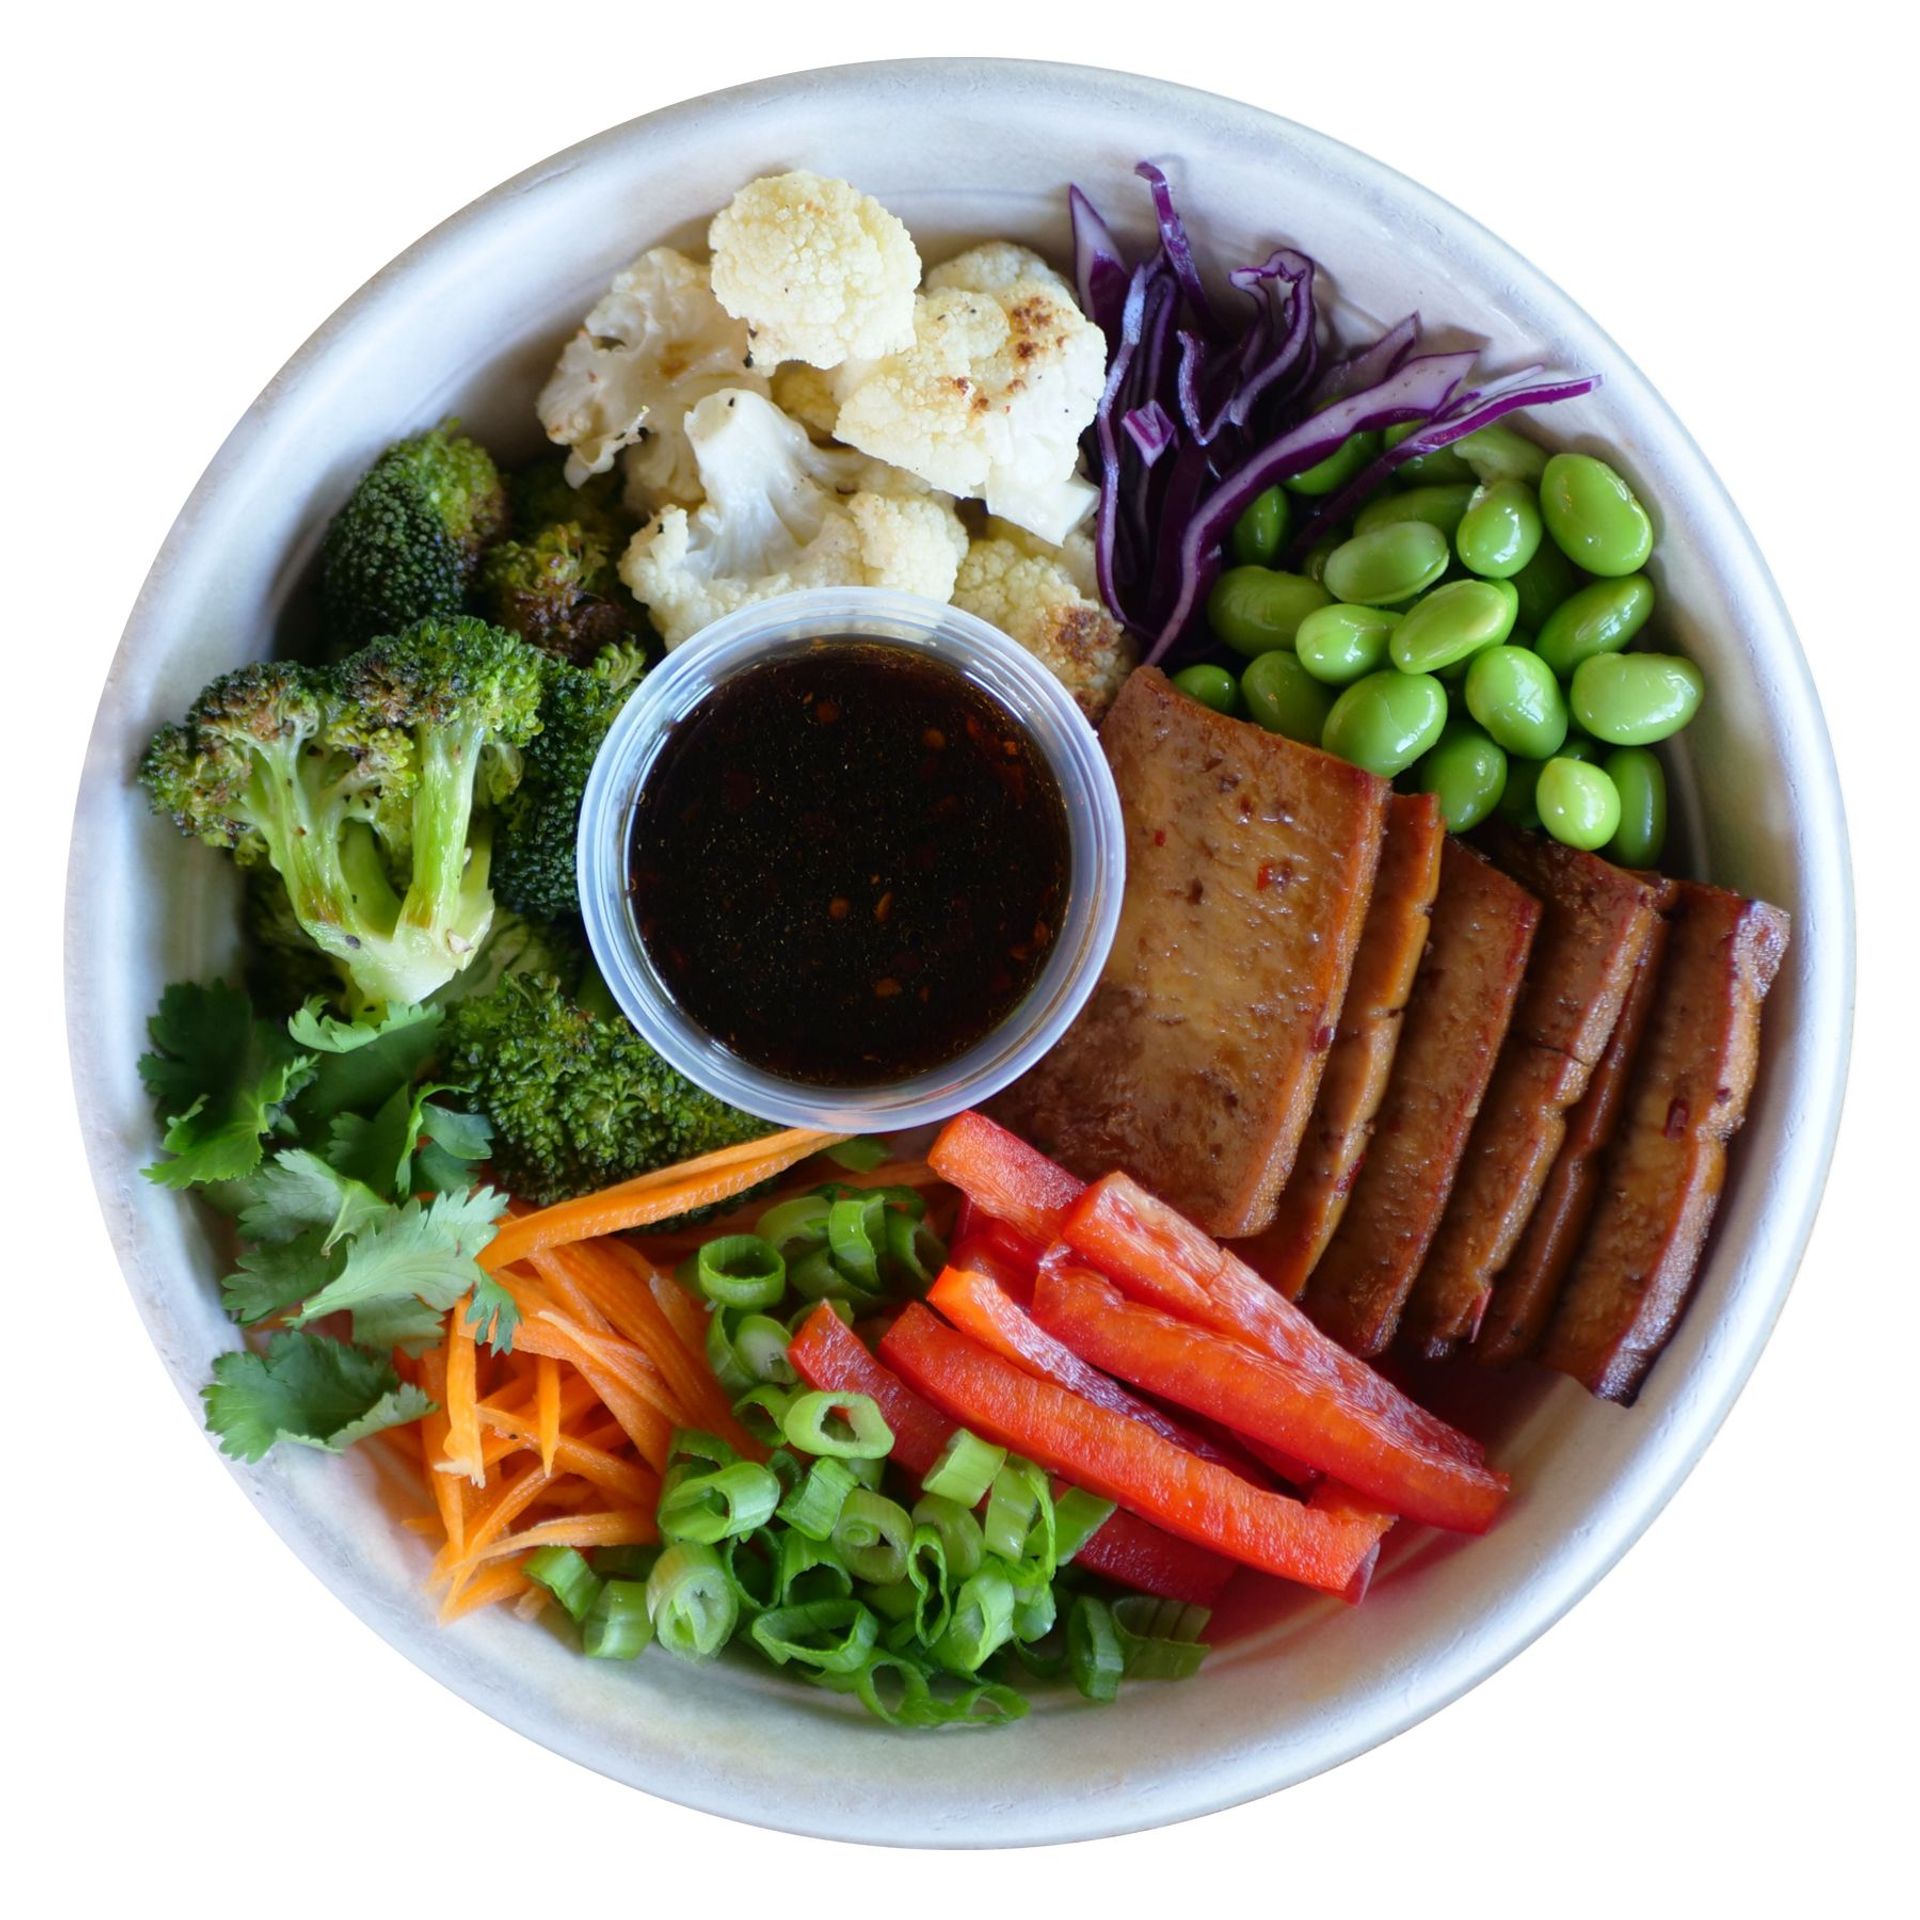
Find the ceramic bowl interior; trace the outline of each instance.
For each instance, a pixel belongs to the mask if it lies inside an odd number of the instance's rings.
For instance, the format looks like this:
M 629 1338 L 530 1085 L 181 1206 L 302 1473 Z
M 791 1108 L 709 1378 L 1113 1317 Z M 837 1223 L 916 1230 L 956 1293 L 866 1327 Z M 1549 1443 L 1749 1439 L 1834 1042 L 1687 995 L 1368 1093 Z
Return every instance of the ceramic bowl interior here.
M 1143 154 L 1169 167 L 1206 260 L 1230 265 L 1288 238 L 1327 264 L 1347 312 L 1383 320 L 1417 309 L 1436 332 L 1484 342 L 1490 362 L 1599 369 L 1603 389 L 1551 416 L 1554 437 L 1617 459 L 1659 518 L 1656 576 L 1667 633 L 1705 669 L 1712 695 L 1676 766 L 1677 851 L 1691 870 L 1781 904 L 1795 916 L 1794 946 L 1767 1011 L 1765 1064 L 1694 1306 L 1634 1411 L 1599 1405 L 1565 1380 L 1522 1380 L 1491 1417 L 1519 1492 L 1493 1534 L 1474 1542 L 1396 1529 L 1371 1598 L 1359 1609 L 1250 1582 L 1218 1620 L 1219 1651 L 1193 1683 L 1130 1689 L 1106 1711 L 1049 1698 L 1018 1726 L 979 1737 L 923 1738 L 880 1730 L 851 1706 L 744 1664 L 695 1669 L 656 1655 L 622 1668 L 586 1661 L 557 1635 L 497 1611 L 441 1632 L 420 1582 L 427 1554 L 393 1519 L 407 1499 L 368 1459 L 339 1461 L 291 1449 L 239 1475 L 263 1514 L 343 1600 L 424 1668 L 501 1720 L 602 1772 L 692 1806 L 814 1834 L 899 1843 L 1006 1844 L 1077 1839 L 1189 1816 L 1283 1786 L 1362 1751 L 1457 1696 L 1519 1650 L 1594 1582 L 1658 1511 L 1716 1428 L 1751 1367 L 1786 1293 L 1812 1220 L 1837 1120 L 1851 1012 L 1851 908 L 1844 827 L 1830 749 L 1802 655 L 1763 563 L 1705 459 L 1641 376 L 1582 312 L 1498 241 L 1425 191 L 1349 150 L 1261 112 L 1145 79 L 1022 63 L 948 62 L 858 67 L 779 80 L 692 102 L 601 135 L 510 182 L 421 241 L 343 308 L 276 379 L 235 431 L 182 514 L 135 609 L 100 709 L 80 797 L 69 903 L 68 1006 L 77 1089 L 102 1203 L 136 1302 L 181 1393 L 191 1399 L 233 1334 L 218 1305 L 216 1252 L 194 1209 L 137 1177 L 155 1142 L 133 1064 L 163 982 L 214 973 L 232 956 L 235 913 L 215 860 L 148 818 L 127 777 L 141 743 L 213 674 L 285 641 L 327 519 L 382 445 L 450 413 L 508 456 L 538 445 L 530 404 L 557 347 L 615 271 L 646 244 L 699 244 L 707 217 L 748 177 L 796 165 L 853 178 L 907 220 L 929 262 L 985 236 L 1011 236 L 1067 258 L 1065 186 L 1079 180 L 1135 242 L 1146 238 L 1146 197 L 1130 170 Z

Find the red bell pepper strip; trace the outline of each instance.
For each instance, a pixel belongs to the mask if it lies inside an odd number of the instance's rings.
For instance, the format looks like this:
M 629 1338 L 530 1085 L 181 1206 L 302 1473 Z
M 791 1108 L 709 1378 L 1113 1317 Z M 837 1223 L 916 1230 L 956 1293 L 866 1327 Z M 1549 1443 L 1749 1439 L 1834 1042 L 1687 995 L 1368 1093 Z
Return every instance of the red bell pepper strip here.
M 1244 1454 L 1236 1455 L 1133 1395 L 1043 1328 L 987 1274 L 967 1268 L 957 1253 L 929 1291 L 928 1302 L 959 1330 L 1036 1378 L 1050 1380 L 1090 1401 L 1142 1422 L 1176 1446 L 1255 1479 L 1258 1471 Z
M 1035 1315 L 1041 1325 L 1094 1365 L 1143 1389 L 1308 1460 L 1382 1509 L 1431 1524 L 1475 1533 L 1484 1531 L 1500 1510 L 1507 1486 L 1503 1476 L 1465 1462 L 1384 1445 L 1377 1430 L 1314 1380 L 1229 1336 L 1130 1300 L 1098 1274 L 1049 1260 L 1036 1286 Z
M 1328 1480 L 1315 1489 L 1309 1504 L 1320 1510 L 1337 1514 L 1370 1514 L 1377 1511 L 1355 1491 Z M 1380 1544 L 1378 1539 L 1340 1597 L 1349 1605 L 1357 1606 L 1365 1599 L 1376 1571 L 1380 1552 Z
M 1050 1381 L 1035 1379 L 946 1325 L 917 1302 L 906 1309 L 883 1341 L 882 1356 L 906 1381 L 968 1427 L 1171 1532 L 1272 1574 L 1337 1594 L 1349 1586 L 1388 1523 L 1384 1515 L 1362 1520 L 1304 1504 L 1277 1492 L 1255 1487 L 1237 1475 L 1171 1444 L 1138 1421 L 1087 1401 Z
M 956 1424 L 881 1364 L 825 1303 L 808 1318 L 789 1346 L 789 1358 L 801 1377 L 818 1390 L 866 1393 L 879 1407 L 896 1439 L 889 1457 L 917 1479 L 932 1469 Z M 1082 1547 L 1074 1563 L 1135 1589 L 1192 1604 L 1212 1605 L 1234 1570 L 1232 1561 L 1163 1532 L 1123 1511 L 1116 1511 Z
M 1031 1302 L 1037 1262 L 1023 1265 L 1007 1258 L 999 1244 L 982 1234 L 977 1233 L 955 1241 L 948 1253 L 947 1268 L 983 1275 L 992 1280 L 1004 1295 L 1023 1306 Z
M 1113 1173 L 1086 1189 L 1062 1223 L 1061 1238 L 1130 1296 L 1230 1336 L 1278 1360 L 1346 1406 L 1353 1416 L 1372 1427 L 1388 1450 L 1477 1464 L 1485 1459 L 1482 1445 L 1423 1409 L 1333 1340 L 1234 1254 L 1124 1174 Z
M 1057 1237 L 1061 1220 L 1083 1191 L 1084 1183 L 1014 1134 L 977 1112 L 966 1112 L 947 1122 L 928 1153 L 928 1163 L 941 1178 L 962 1191 L 978 1209 L 1042 1249 Z

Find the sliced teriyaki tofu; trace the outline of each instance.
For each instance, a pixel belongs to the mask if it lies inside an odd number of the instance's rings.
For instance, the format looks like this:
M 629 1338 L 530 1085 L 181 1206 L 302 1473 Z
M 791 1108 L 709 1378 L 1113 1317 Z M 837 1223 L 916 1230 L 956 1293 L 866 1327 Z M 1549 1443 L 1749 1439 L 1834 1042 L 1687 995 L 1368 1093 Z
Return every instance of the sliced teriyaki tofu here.
M 1338 1026 L 1305 1137 L 1269 1229 L 1233 1249 L 1288 1298 L 1296 1300 L 1342 1217 L 1387 1085 L 1407 1003 L 1425 946 L 1440 872 L 1445 826 L 1432 795 L 1395 795 L 1389 804 L 1382 854 Z
M 1457 839 L 1449 836 L 1442 851 L 1442 869 L 1426 949 L 1405 1014 L 1386 1094 L 1344 1217 L 1309 1281 L 1303 1304 L 1325 1332 L 1362 1358 L 1380 1354 L 1394 1338 L 1406 1299 L 1440 1220 L 1513 1014 L 1540 912 L 1533 896 Z
M 1785 957 L 1789 920 L 1779 909 L 1701 883 L 1679 882 L 1676 891 L 1661 985 L 1633 1078 L 1625 1120 L 1607 1155 L 1598 1204 L 1540 1353 L 1544 1364 L 1571 1375 L 1601 1397 L 1630 1405 L 1685 1309 L 1724 1179 L 1728 1143 L 1743 1122 L 1757 1069 L 1761 1007 Z
M 1121 1169 L 1217 1237 L 1244 1236 L 1267 1227 L 1305 1130 L 1336 1029 L 1378 862 L 1389 789 L 1388 782 L 1324 753 L 1213 712 L 1178 692 L 1157 669 L 1131 675 L 1100 730 L 1125 815 L 1127 880 L 1116 940 L 1089 1003 L 1052 1053 L 994 1104 L 994 1116 L 1086 1179 Z
M 1488 848 L 1496 864 L 1538 898 L 1543 911 L 1515 1015 L 1447 1207 L 1405 1310 L 1401 1336 L 1429 1358 L 1442 1358 L 1475 1336 L 1492 1297 L 1494 1280 L 1516 1248 L 1565 1138 L 1567 1112 L 1579 1102 L 1608 1043 L 1657 916 L 1657 887 L 1599 857 L 1541 836 L 1496 832 Z

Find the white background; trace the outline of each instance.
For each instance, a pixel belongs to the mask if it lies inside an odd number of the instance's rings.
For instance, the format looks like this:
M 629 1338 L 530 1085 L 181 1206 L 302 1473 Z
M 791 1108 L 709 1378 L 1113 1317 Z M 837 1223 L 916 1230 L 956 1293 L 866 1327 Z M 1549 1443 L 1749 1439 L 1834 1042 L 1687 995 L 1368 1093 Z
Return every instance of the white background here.
M 1229 8 L 501 5 L 390 4 L 59 10 L 7 31 L 7 478 L 5 611 L 13 834 L 6 1076 L 11 1218 L 4 1682 L 13 1911 L 268 1914 L 527 1912 L 791 1904 L 797 1912 L 1126 1909 L 1458 1914 L 1912 1911 L 1902 1860 L 1915 1789 L 1911 1514 L 1916 1490 L 1911 955 L 1920 479 L 1913 366 L 1913 53 L 1892 8 L 1437 7 L 1334 0 Z M 1714 1448 L 1637 1549 L 1566 1621 L 1477 1692 L 1386 1748 L 1281 1797 L 1174 1830 L 1032 1855 L 932 1863 L 771 1836 L 646 1800 L 537 1749 L 436 1688 L 345 1612 L 259 1523 L 164 1378 L 125 1299 L 90 1197 L 57 1027 L 57 926 L 66 819 L 95 692 L 146 565 L 194 480 L 248 401 L 326 313 L 423 229 L 545 153 L 673 99 L 788 69 L 865 58 L 966 52 L 1093 60 L 1237 94 L 1375 153 L 1482 219 L 1591 310 L 1664 392 L 1716 463 L 1777 573 L 1819 678 L 1846 780 L 1860 886 L 1861 1032 L 1845 1129 L 1822 1221 L 1774 1342 Z

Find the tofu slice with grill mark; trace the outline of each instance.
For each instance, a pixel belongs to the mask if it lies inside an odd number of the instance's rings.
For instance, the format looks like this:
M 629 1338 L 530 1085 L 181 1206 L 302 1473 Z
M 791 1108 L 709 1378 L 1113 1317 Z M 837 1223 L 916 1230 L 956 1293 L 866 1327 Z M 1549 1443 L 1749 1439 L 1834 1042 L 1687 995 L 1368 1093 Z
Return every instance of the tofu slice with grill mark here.
M 1789 935 L 1788 917 L 1778 909 L 1697 882 L 1677 884 L 1661 984 L 1633 1079 L 1624 1121 L 1608 1153 L 1598 1202 L 1540 1353 L 1544 1363 L 1581 1381 L 1597 1396 L 1630 1405 L 1685 1310 L 1723 1185 L 1728 1143 L 1744 1120 L 1758 1066 L 1762 1004 L 1783 962 Z
M 1406 1005 L 1427 940 L 1446 830 L 1432 795 L 1396 795 L 1390 800 L 1381 858 L 1340 1018 L 1302 1146 L 1269 1229 L 1233 1249 L 1289 1299 L 1297 1299 L 1343 1215 L 1389 1079 Z
M 1408 1300 L 1401 1338 L 1429 1358 L 1442 1358 L 1475 1336 L 1492 1297 L 1494 1280 L 1518 1245 L 1565 1138 L 1567 1111 L 1581 1099 L 1610 1038 L 1657 917 L 1657 888 L 1597 856 L 1541 837 L 1507 833 L 1490 836 L 1490 853 L 1498 866 L 1534 894 L 1543 909 L 1515 1015 L 1445 1212 Z
M 1263 1230 L 1296 1157 L 1339 1017 L 1379 858 L 1389 783 L 1307 746 L 1212 712 L 1179 693 L 1157 669 L 1132 674 L 1100 730 L 1125 817 L 1127 881 L 1116 939 L 1090 1002 L 1050 1054 L 992 1105 L 995 1117 L 1086 1179 L 1122 1169 L 1218 1238 Z
M 1409 1000 L 1386 1094 L 1344 1217 L 1311 1278 L 1303 1301 L 1308 1312 L 1329 1335 L 1363 1358 L 1379 1354 L 1393 1339 L 1405 1302 L 1442 1214 L 1515 1008 L 1541 910 L 1531 894 L 1451 835 L 1443 846 L 1441 875 L 1426 950 Z

